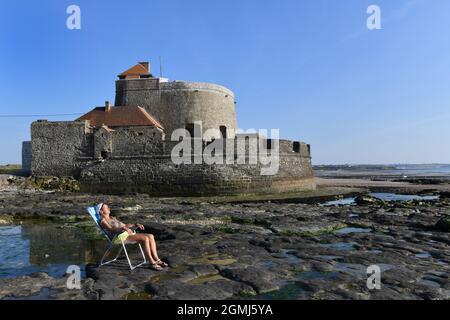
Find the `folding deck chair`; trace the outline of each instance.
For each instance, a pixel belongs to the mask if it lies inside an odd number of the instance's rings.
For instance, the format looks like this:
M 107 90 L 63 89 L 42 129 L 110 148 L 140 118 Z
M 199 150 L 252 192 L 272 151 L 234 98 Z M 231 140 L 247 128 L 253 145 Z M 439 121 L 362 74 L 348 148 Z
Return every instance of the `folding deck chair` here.
M 104 262 L 104 260 L 116 243 L 114 243 L 118 235 L 116 235 L 112 238 L 110 238 L 109 234 L 105 231 L 101 225 L 101 218 L 99 213 L 96 207 L 91 206 L 86 208 L 89 214 L 92 218 L 99 229 L 106 238 L 109 244 L 107 249 L 103 256 L 101 261 L 98 267 L 101 267 L 105 265 L 116 261 L 119 257 L 123 249 L 125 254 L 131 271 L 144 264 L 147 262 L 145 255 L 142 248 L 140 244 L 138 244 L 141 253 L 143 258 L 143 262 L 134 266 L 133 266 L 131 262 L 126 248 L 126 244 L 137 244 L 134 241 L 120 240 L 121 244 L 116 244 L 122 246 L 114 259 Z

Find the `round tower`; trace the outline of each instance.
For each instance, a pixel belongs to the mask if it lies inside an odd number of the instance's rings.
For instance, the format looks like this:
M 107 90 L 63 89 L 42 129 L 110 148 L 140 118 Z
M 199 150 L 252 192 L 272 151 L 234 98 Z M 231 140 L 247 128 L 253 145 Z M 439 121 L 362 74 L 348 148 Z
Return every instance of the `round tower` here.
M 236 128 L 235 99 L 232 91 L 222 86 L 214 84 L 179 81 L 168 82 L 165 78 L 154 78 L 150 72 L 140 75 L 126 73 L 130 70 L 142 69 L 136 66 L 119 75 L 120 79 L 116 81 L 116 106 L 142 106 L 164 126 L 166 135 L 169 139 L 174 130 L 181 128 L 191 131 L 195 125 L 201 124 L 205 140 L 211 138 L 204 133 L 209 129 L 214 129 L 222 134 L 222 137 L 234 138 Z

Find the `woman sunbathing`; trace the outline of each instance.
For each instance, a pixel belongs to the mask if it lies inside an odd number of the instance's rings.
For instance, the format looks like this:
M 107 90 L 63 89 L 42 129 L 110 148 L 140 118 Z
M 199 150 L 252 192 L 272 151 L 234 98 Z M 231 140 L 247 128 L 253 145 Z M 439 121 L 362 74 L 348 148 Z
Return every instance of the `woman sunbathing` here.
M 150 267 L 155 270 L 159 271 L 163 269 L 163 267 L 168 267 L 168 264 L 164 262 L 158 257 L 156 243 L 153 234 L 139 233 L 134 232 L 131 228 L 137 228 L 144 231 L 145 227 L 141 224 L 125 224 L 110 215 L 110 207 L 106 204 L 100 204 L 98 210 L 101 217 L 101 224 L 104 229 L 110 236 L 112 238 L 118 234 L 124 234 L 120 236 L 122 241 L 131 241 L 139 243 L 143 247 L 145 255 L 150 262 Z

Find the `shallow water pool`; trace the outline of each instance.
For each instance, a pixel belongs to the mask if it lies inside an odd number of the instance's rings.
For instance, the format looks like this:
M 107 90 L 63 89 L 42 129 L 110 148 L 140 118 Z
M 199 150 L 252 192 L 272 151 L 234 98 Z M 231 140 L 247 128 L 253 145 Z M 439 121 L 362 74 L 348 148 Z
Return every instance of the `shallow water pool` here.
M 64 228 L 60 225 L 52 224 L 26 224 L 18 225 L 0 226 L 0 278 L 10 278 L 24 275 L 28 275 L 37 272 L 44 272 L 54 277 L 63 277 L 69 265 L 76 265 L 80 266 L 83 278 L 86 263 L 96 263 L 105 249 L 106 241 L 98 240 L 88 240 L 80 229 L 72 228 Z
M 335 234 L 340 235 L 345 235 L 355 233 L 370 233 L 372 230 L 368 228 L 347 227 L 346 227 L 338 230 L 336 230 Z
M 388 193 L 369 193 L 371 196 L 384 201 L 411 201 L 415 200 L 420 201 L 429 201 L 438 200 L 440 196 L 436 195 L 420 196 L 419 195 Z M 325 202 L 320 204 L 322 206 L 351 205 L 355 205 L 355 197 L 349 197 Z

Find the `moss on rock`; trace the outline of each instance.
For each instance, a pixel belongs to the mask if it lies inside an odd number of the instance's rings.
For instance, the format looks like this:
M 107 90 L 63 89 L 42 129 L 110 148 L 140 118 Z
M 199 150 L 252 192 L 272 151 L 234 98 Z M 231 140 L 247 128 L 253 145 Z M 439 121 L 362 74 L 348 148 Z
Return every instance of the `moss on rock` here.
M 80 192 L 81 190 L 81 183 L 72 177 L 38 177 L 34 176 L 27 179 L 27 183 L 36 189 L 47 190 L 61 191 Z

